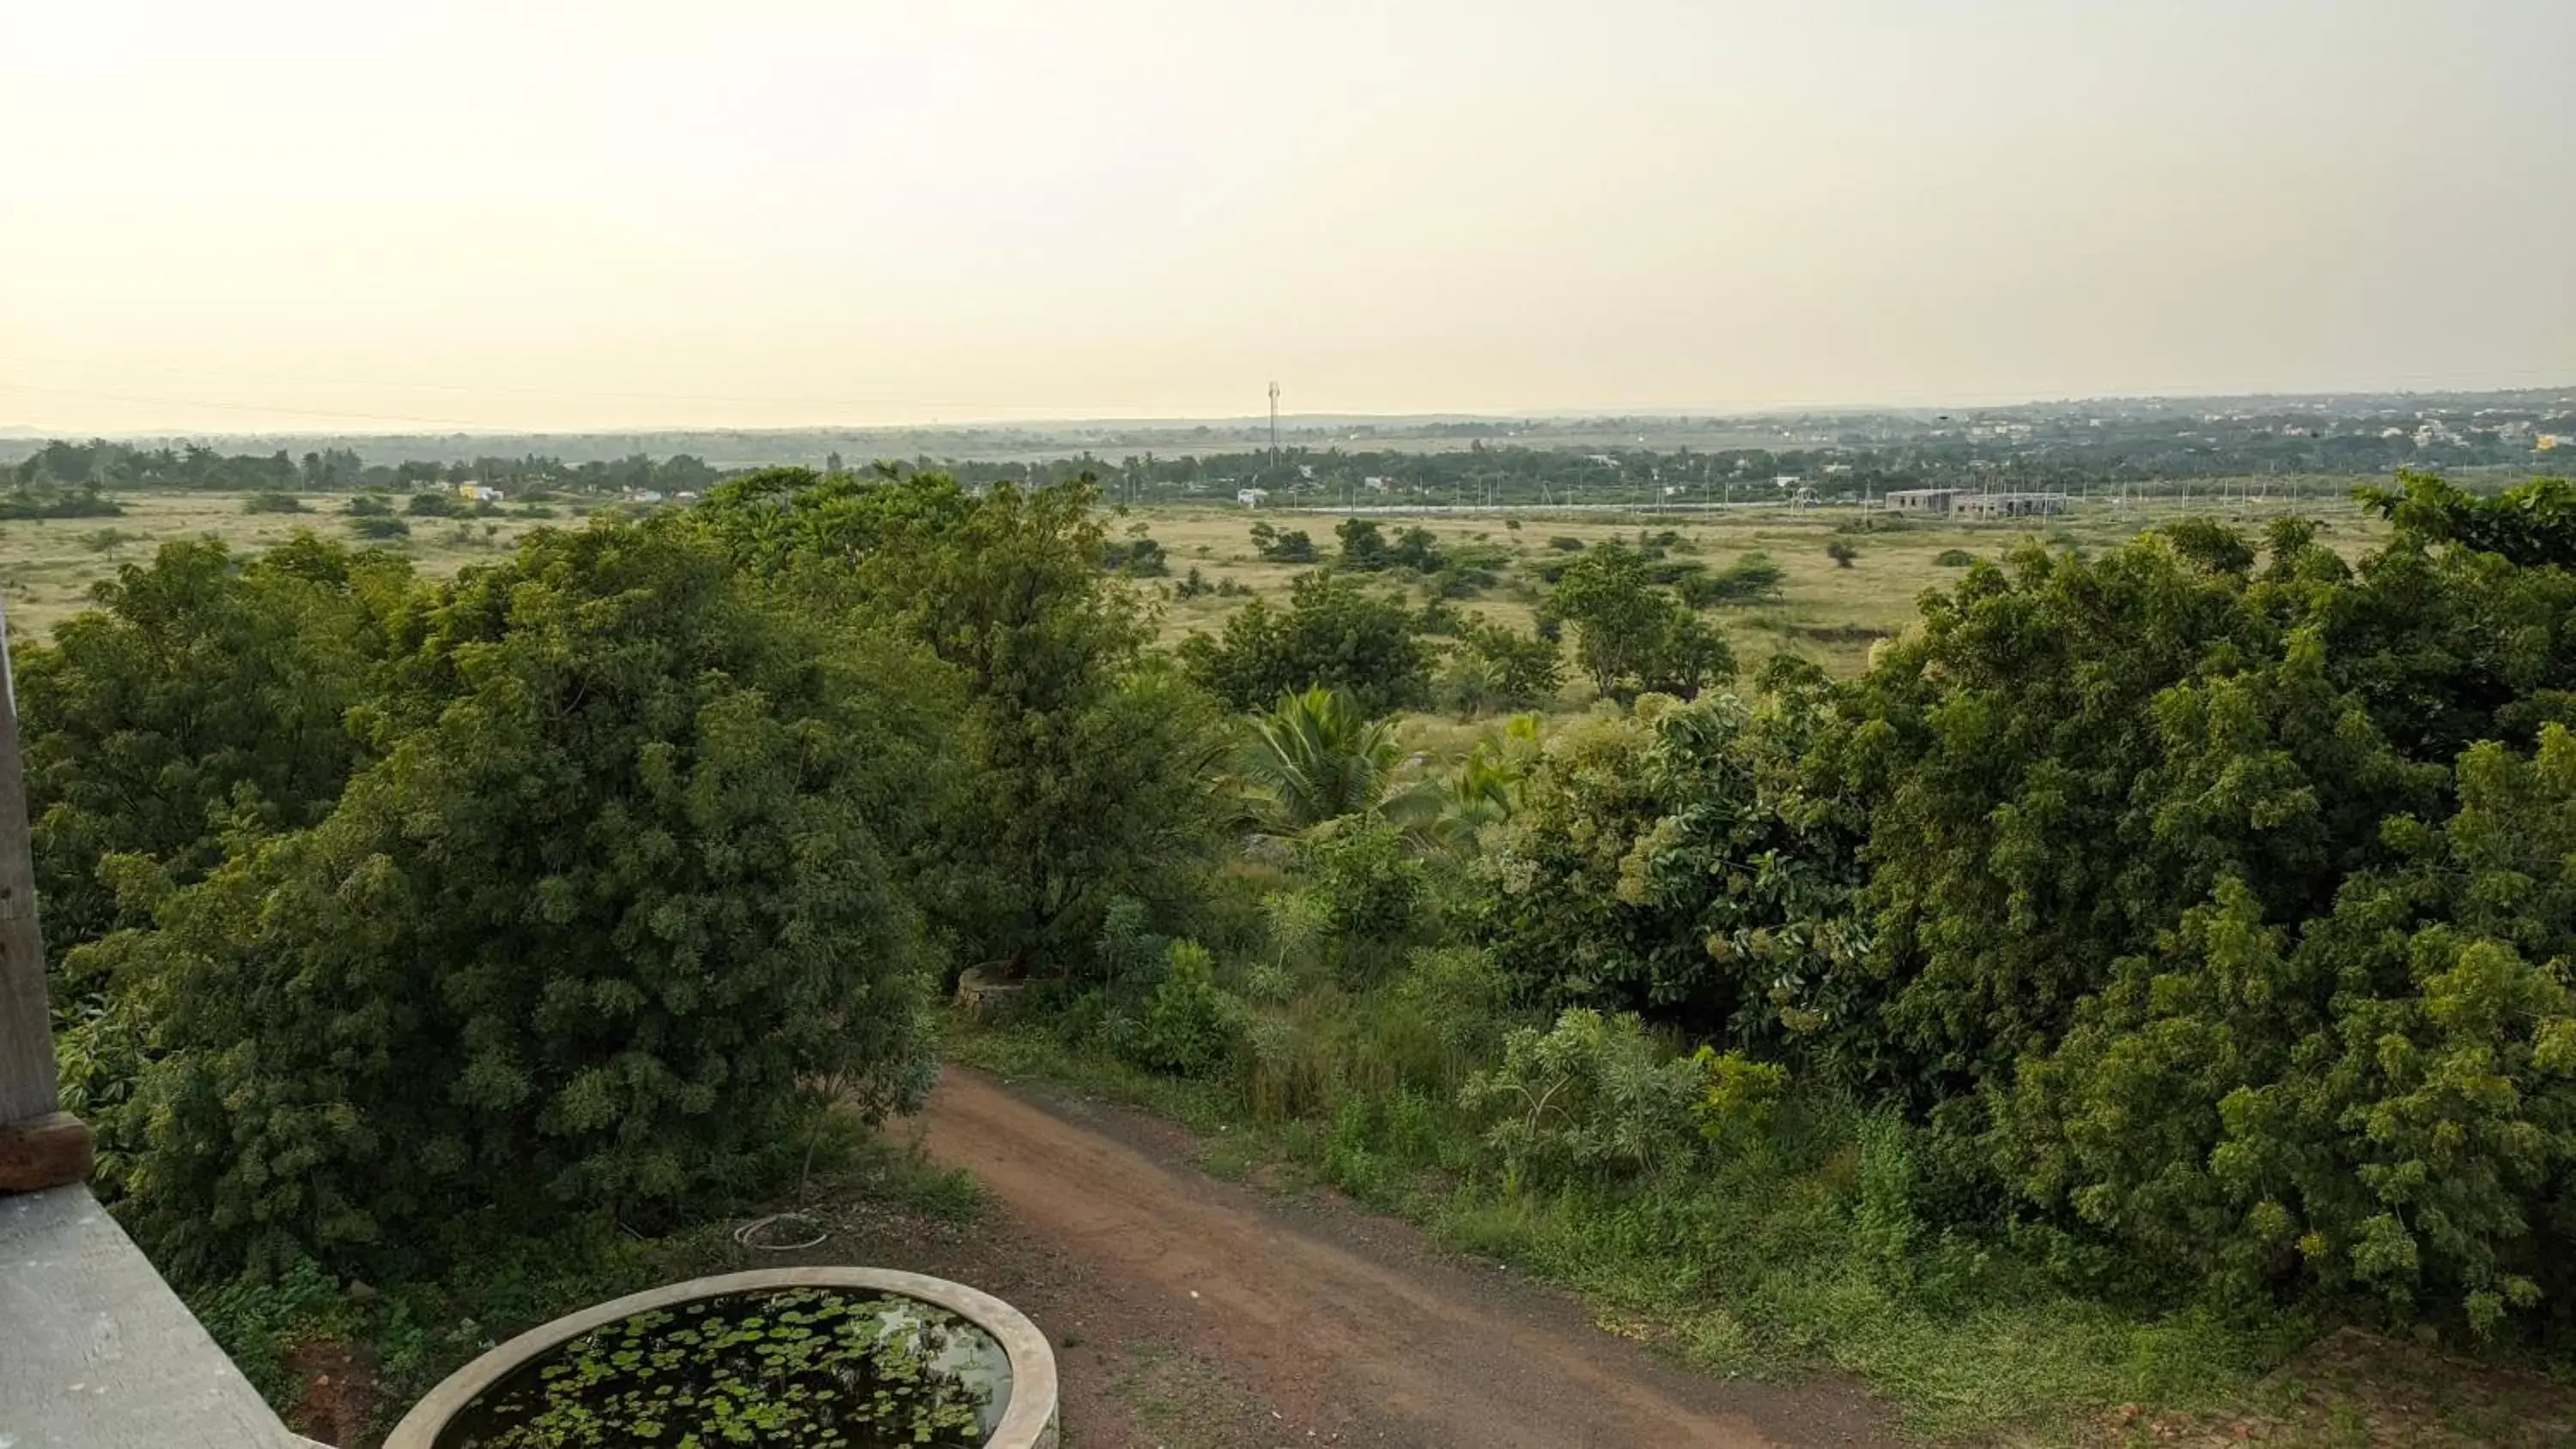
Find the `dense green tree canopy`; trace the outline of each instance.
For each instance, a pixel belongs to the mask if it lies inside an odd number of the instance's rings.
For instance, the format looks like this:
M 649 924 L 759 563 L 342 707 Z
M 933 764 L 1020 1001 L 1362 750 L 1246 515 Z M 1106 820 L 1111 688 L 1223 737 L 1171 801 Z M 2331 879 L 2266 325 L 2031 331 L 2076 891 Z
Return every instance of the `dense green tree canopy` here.
M 1105 538 L 1088 478 L 1030 491 L 1000 483 L 976 498 L 941 474 L 849 478 L 781 468 L 722 486 L 693 516 L 744 564 L 806 605 L 895 622 L 961 676 L 967 703 L 955 742 L 967 759 L 967 797 L 949 821 L 940 920 L 969 956 L 1027 965 L 1066 962 L 1086 949 L 1111 898 L 1168 891 L 1212 824 L 1203 770 L 1220 745 L 1213 709 L 1174 669 L 1143 657 L 1148 625 L 1138 595 L 1096 576 Z
M 1418 634 L 1415 616 L 1400 600 L 1348 578 L 1313 572 L 1295 579 L 1288 609 L 1279 610 L 1256 598 L 1229 618 L 1218 636 L 1192 635 L 1180 651 L 1195 678 L 1229 705 L 1240 710 L 1264 708 L 1281 696 L 1320 687 L 1350 693 L 1364 712 L 1375 714 L 1424 702 L 1429 698 L 1429 654 Z
M 143 1236 L 187 1271 L 276 1262 L 299 1252 L 351 1264 L 411 1257 L 450 1216 L 497 1209 L 522 1226 L 592 1207 L 647 1217 L 698 1195 L 749 1181 L 786 1151 L 809 1088 L 828 1080 L 878 1110 L 916 1101 L 926 1087 L 928 959 L 902 861 L 940 793 L 935 673 L 910 644 L 787 618 L 736 578 L 723 554 L 677 527 L 604 527 L 532 537 L 509 564 L 472 572 L 426 599 L 405 623 L 400 698 L 376 717 L 383 749 L 321 822 L 241 848 L 201 883 L 158 893 L 151 927 L 114 934 L 80 959 L 147 1006 L 149 1062 L 134 1101 L 107 1130 L 128 1155 L 125 1209 Z
M 1647 691 L 1689 698 L 1708 682 L 1733 677 L 1736 663 L 1724 640 L 1689 607 L 1651 583 L 1646 560 L 1621 544 L 1609 542 L 1583 552 L 1565 567 L 1547 601 L 1552 614 L 1577 627 L 1576 658 L 1603 694 L 1628 701 Z
M 411 583 L 408 564 L 381 553 L 358 554 L 300 535 L 294 541 L 245 564 L 214 540 L 165 543 L 149 565 L 127 565 L 96 591 L 97 608 L 63 623 L 51 643 L 21 642 L 15 660 L 37 869 L 47 937 L 56 951 L 104 933 L 122 920 L 99 868 L 111 857 L 145 857 L 178 882 L 200 878 L 242 837 L 310 825 L 330 810 L 363 748 L 344 725 L 344 715 L 365 697 L 385 648 L 386 621 Z

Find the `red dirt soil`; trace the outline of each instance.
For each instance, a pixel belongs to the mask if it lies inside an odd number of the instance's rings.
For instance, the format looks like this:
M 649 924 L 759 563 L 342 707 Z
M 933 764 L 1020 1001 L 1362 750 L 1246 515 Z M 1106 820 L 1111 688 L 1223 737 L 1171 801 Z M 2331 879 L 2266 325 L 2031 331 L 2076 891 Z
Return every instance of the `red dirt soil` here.
M 1019 1301 L 1062 1346 L 1068 1445 L 1348 1443 L 1487 1449 L 1761 1449 L 1894 1444 L 1880 1410 L 1861 1390 L 1836 1382 L 1788 1388 L 1700 1377 L 1591 1326 L 1576 1303 L 1490 1266 L 1464 1265 L 1428 1246 L 1410 1227 L 1334 1203 L 1284 1202 L 1210 1178 L 1183 1160 L 1187 1140 L 1168 1126 L 1121 1110 L 1062 1100 L 1041 1105 L 975 1073 L 951 1068 L 926 1113 L 926 1147 L 934 1159 L 972 1171 L 1000 1209 L 988 1232 L 1043 1246 L 1078 1293 L 1039 1292 Z M 1181 1406 L 1159 1417 L 1138 1412 L 1133 1369 L 1122 1384 L 1101 1345 L 1174 1344 L 1218 1379 L 1174 1389 Z

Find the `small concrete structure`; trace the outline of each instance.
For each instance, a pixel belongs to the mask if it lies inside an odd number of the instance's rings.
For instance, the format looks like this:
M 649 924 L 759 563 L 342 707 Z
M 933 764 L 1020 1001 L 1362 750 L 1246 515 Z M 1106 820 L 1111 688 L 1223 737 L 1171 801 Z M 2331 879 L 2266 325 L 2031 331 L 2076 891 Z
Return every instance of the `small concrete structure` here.
M 1891 491 L 1885 497 L 1886 508 L 1899 512 L 1942 515 L 1951 512 L 1953 503 L 1963 490 L 1944 488 Z
M 971 1018 L 981 1020 L 1006 1018 L 1015 1010 L 1026 986 L 1024 982 L 1013 982 L 1001 979 L 996 968 L 978 966 L 968 968 L 961 973 L 955 996 L 956 1005 Z
M 2052 516 L 2064 513 L 2070 504 L 2069 495 L 2061 492 L 2008 492 L 1964 495 L 1952 501 L 1951 511 L 1960 516 L 2003 517 Z
M 0 1196 L 0 1443 L 12 1449 L 312 1449 L 286 1428 L 84 1185 Z
M 406 1414 L 385 1442 L 384 1449 L 437 1449 L 437 1439 L 448 1423 L 484 1393 L 524 1365 L 576 1337 L 635 1315 L 702 1299 L 801 1288 L 815 1288 L 897 1295 L 933 1304 L 972 1322 L 1002 1346 L 1011 1367 L 1011 1390 L 1002 1417 L 983 1449 L 1058 1449 L 1058 1373 L 1050 1344 L 1030 1320 L 1002 1300 L 967 1286 L 919 1274 L 875 1268 L 818 1266 L 751 1271 L 698 1279 L 630 1295 L 547 1323 L 492 1349 L 444 1380 Z

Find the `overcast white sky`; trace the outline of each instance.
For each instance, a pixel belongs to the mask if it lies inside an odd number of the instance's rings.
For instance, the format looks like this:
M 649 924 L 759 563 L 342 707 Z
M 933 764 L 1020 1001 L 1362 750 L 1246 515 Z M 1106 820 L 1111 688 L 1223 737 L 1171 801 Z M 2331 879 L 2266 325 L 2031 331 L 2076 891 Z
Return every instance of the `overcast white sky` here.
M 1172 0 L 450 4 L 0 0 L 0 422 L 59 431 L 750 425 L 1258 412 L 1275 377 L 1290 411 L 1409 411 L 1998 401 L 2078 394 L 2542 385 L 2576 381 L 2576 0 L 2183 0 L 2154 4 L 2042 0 L 1570 0 Z

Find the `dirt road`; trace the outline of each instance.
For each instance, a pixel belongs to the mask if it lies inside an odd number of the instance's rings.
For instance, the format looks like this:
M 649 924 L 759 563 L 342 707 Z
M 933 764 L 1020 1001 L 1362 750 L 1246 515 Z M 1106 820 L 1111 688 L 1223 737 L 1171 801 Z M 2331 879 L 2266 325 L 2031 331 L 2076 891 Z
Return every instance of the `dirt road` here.
M 1061 1261 L 1057 1274 L 1081 1286 L 1034 1311 L 1065 1353 L 1067 1443 L 1118 1449 L 1182 1440 L 1217 1445 L 1337 1441 L 1442 1449 L 1758 1449 L 1889 1444 L 1866 1397 L 1831 1383 L 1794 1389 L 1711 1381 L 1590 1326 L 1576 1304 L 1491 1267 L 1465 1266 L 1430 1249 L 1404 1224 L 1331 1204 L 1285 1203 L 1209 1177 L 1186 1162 L 1186 1141 L 1166 1126 L 1117 1110 L 1068 1100 L 1038 1103 L 977 1074 L 951 1069 L 927 1112 L 927 1147 L 935 1158 L 972 1170 L 1003 1210 L 994 1230 L 1022 1234 Z M 1107 1391 L 1080 1348 L 1105 1339 L 1171 1342 L 1223 1383 L 1173 1386 L 1174 1412 L 1148 1425 Z

